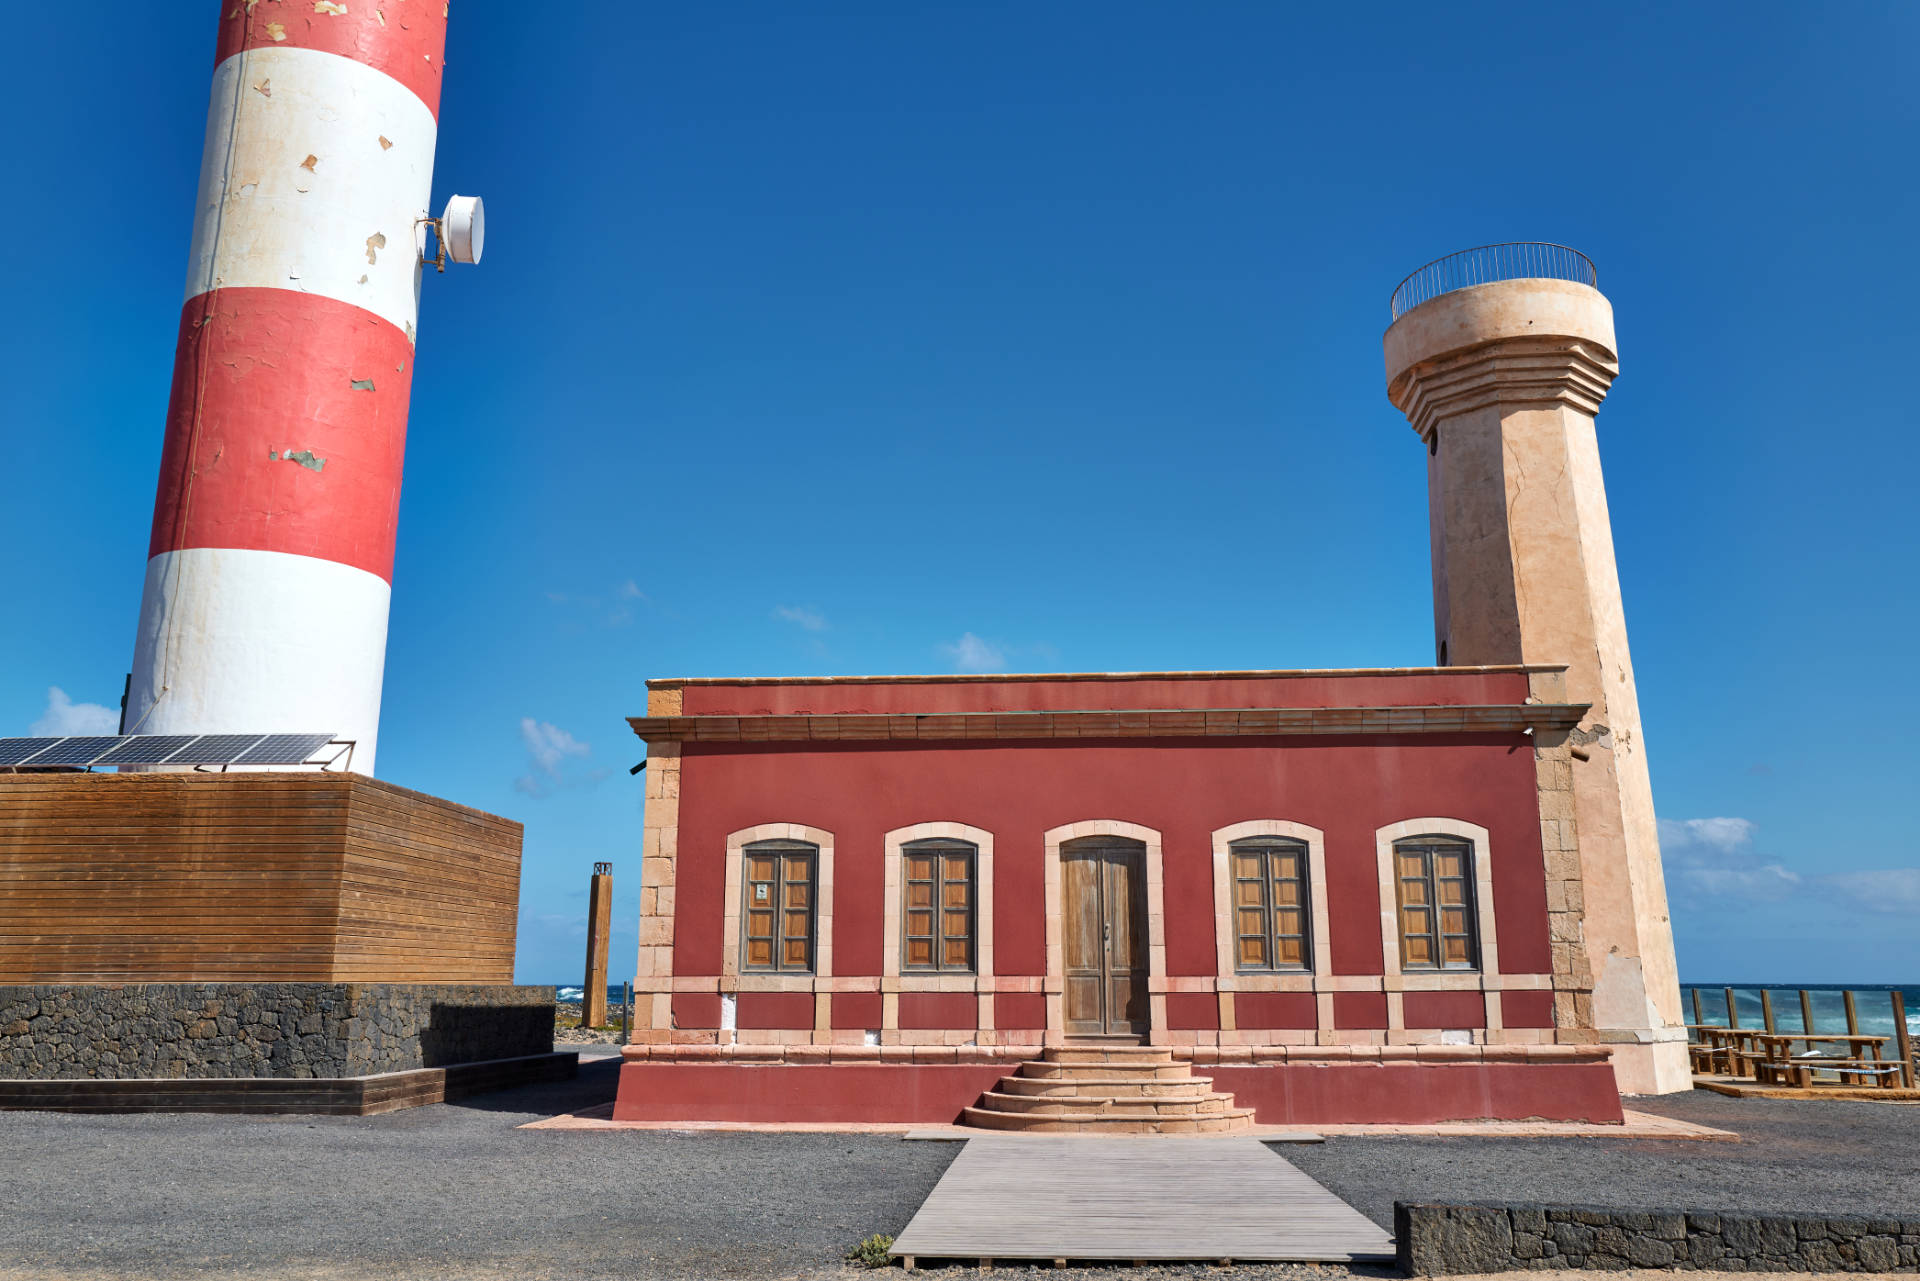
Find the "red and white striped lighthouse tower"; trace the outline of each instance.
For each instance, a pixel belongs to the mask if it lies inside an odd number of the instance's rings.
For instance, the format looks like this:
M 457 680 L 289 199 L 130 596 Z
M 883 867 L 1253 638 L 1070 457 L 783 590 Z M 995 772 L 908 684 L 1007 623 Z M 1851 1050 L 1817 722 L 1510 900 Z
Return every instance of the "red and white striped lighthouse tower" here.
M 421 267 L 428 223 L 447 0 L 220 0 L 219 42 L 125 729 L 136 733 L 331 732 L 357 741 L 352 768 L 371 773 L 375 756 Z M 478 259 L 477 201 L 474 223 L 439 228 L 458 258 Z

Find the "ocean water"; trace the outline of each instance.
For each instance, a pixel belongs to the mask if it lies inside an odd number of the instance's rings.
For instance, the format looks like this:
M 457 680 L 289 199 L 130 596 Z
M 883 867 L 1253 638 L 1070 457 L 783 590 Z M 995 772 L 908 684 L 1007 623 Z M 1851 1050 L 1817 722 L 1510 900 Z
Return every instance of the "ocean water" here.
M 1920 1039 L 1920 986 L 1860 985 L 1806 987 L 1812 1007 L 1813 1027 L 1804 1026 L 1798 986 L 1734 984 L 1682 984 L 1682 1001 L 1687 1021 L 1694 1022 L 1694 993 L 1698 991 L 1701 1020 L 1710 1025 L 1728 1025 L 1726 991 L 1731 986 L 1740 1027 L 1764 1027 L 1761 991 L 1769 992 L 1777 1031 L 1788 1032 L 1845 1033 L 1847 1028 L 1843 991 L 1854 992 L 1860 1033 L 1892 1036 L 1896 1030 L 1890 994 L 1902 992 L 1909 1033 Z

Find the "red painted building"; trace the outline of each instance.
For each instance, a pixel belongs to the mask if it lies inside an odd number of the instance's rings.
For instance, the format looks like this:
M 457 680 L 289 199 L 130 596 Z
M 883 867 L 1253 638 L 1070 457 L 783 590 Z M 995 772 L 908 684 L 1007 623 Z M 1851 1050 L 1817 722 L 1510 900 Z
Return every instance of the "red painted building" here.
M 1490 1118 L 1620 1120 L 1619 1093 L 1690 1088 L 1651 792 L 1592 418 L 1616 371 L 1611 310 L 1583 256 L 1555 247 L 1507 245 L 1432 264 L 1402 284 L 1385 342 L 1389 393 L 1427 445 L 1438 668 L 1388 670 L 655 681 L 635 730 L 649 745 L 636 1030 L 615 1111 L 623 1119 L 954 1121 L 1016 1129 L 1109 1122 L 1163 1129 Z
M 1612 1072 L 1580 1025 L 1571 952 L 1552 943 L 1578 875 L 1576 861 L 1543 847 L 1542 790 L 1551 798 L 1583 707 L 1565 703 L 1561 668 L 651 682 L 649 715 L 632 723 L 650 745 L 638 1030 L 623 1080 L 619 1115 L 633 1118 L 950 1120 L 1044 1044 L 1111 1037 L 1174 1047 L 1266 1120 L 1434 1119 L 1438 1115 L 1619 1117 Z

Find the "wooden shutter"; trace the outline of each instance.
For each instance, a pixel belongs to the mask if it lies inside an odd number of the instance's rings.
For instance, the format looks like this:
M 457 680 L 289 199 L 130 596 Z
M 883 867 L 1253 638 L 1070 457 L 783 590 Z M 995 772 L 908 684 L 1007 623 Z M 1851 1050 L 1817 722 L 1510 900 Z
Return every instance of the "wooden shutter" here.
M 915 842 L 903 848 L 902 965 L 904 970 L 970 972 L 974 967 L 975 900 L 974 879 L 977 850 L 970 844 L 954 841 Z
M 1235 969 L 1246 971 L 1300 970 L 1311 969 L 1311 892 L 1307 846 L 1294 840 L 1253 838 L 1233 843 L 1231 853 L 1233 929 L 1236 941 Z
M 807 972 L 812 971 L 816 908 L 814 872 L 817 849 L 798 842 L 762 842 L 744 849 L 741 968 L 748 971 Z
M 1421 838 L 1394 845 L 1403 970 L 1476 969 L 1479 963 L 1475 925 L 1473 855 L 1472 845 L 1458 841 Z

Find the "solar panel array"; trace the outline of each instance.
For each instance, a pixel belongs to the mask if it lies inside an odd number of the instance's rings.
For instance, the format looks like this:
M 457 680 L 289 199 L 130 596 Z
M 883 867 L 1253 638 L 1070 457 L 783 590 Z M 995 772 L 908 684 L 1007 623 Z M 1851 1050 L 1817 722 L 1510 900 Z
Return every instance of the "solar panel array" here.
M 23 769 L 134 765 L 215 766 L 238 765 L 295 765 L 313 763 L 319 751 L 337 740 L 331 733 L 289 734 L 129 735 L 0 738 L 0 769 Z
M 307 734 L 303 735 L 268 735 L 258 744 L 233 760 L 235 765 L 289 765 L 303 763 L 332 739 L 330 734 Z

